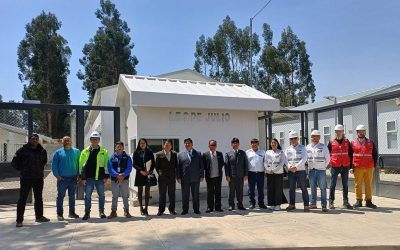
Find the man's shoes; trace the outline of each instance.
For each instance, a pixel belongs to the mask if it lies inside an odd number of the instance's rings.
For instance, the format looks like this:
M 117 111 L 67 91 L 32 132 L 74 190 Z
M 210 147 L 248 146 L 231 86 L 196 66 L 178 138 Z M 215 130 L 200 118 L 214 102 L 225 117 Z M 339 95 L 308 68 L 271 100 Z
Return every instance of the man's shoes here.
M 348 202 L 346 202 L 343 204 L 343 208 L 346 209 L 353 209 L 353 205 L 352 207 Z
M 334 203 L 335 202 L 331 201 L 329 203 L 329 209 L 335 209 Z
M 289 205 L 286 209 L 286 211 L 291 211 L 296 209 L 295 205 Z
M 16 225 L 16 227 L 19 228 L 19 227 L 23 227 L 23 223 L 22 222 L 18 222 L 17 220 Z
M 90 217 L 90 213 L 85 213 L 82 219 L 83 220 L 88 220 Z
M 232 211 L 235 210 L 234 206 L 230 206 L 228 209 L 228 211 Z
M 79 218 L 79 214 L 78 216 L 75 212 L 71 212 L 71 214 L 70 212 L 68 217 L 74 219 L 78 219 Z
M 310 204 L 309 208 L 312 209 L 317 209 L 317 205 L 315 204 Z
M 279 205 L 275 206 L 274 206 L 273 210 L 276 211 L 280 211 L 281 210 L 281 206 Z
M 140 207 L 141 215 L 145 215 L 145 210 L 142 208 L 144 207 Z
M 195 214 L 200 215 L 202 213 L 198 210 L 194 211 Z
M 146 207 L 144 210 L 144 216 L 147 216 L 145 217 L 149 216 L 148 211 L 148 209 Z
M 371 209 L 375 209 L 378 207 L 374 204 L 373 204 L 371 200 L 367 200 L 366 203 L 366 207 L 373 208 Z
M 223 209 L 219 208 L 219 209 L 214 210 L 217 212 L 223 212 Z
M 241 211 L 247 210 L 245 207 L 241 206 L 237 208 L 239 209 L 237 210 L 243 210 Z
M 57 220 L 60 221 L 64 221 L 64 218 L 62 214 L 58 214 L 57 216 Z
M 172 210 L 171 210 L 168 212 L 172 215 L 177 215 L 176 211 Z
M 268 209 L 266 205 L 265 207 L 265 204 L 263 204 L 259 205 L 259 208 L 262 209 Z
M 322 212 L 328 212 L 328 208 L 327 210 L 326 206 L 323 206 L 322 208 Z
M 183 211 L 182 210 L 181 215 L 184 215 L 188 214 L 188 211 Z
M 310 206 L 304 206 L 304 212 L 310 212 Z
M 51 220 L 43 216 L 41 217 L 36 219 L 35 221 L 39 223 L 49 222 Z
M 133 216 L 129 213 L 129 209 L 124 209 L 124 215 L 126 218 L 130 218 Z
M 255 205 L 253 204 L 252 203 L 249 207 L 249 209 L 255 209 Z M 240 209 L 239 208 L 239 210 L 240 210 Z
M 361 200 L 357 200 L 355 204 L 354 203 L 353 207 L 356 208 L 362 207 L 362 201 Z
M 159 211 L 158 210 L 157 216 L 162 216 L 164 213 L 165 212 Z
M 206 213 L 210 213 L 214 211 L 213 210 L 209 208 L 207 208 Z
M 117 216 L 117 212 L 114 210 L 112 210 L 112 211 L 108 217 L 106 218 L 111 219 L 118 217 Z
M 99 213 L 99 217 L 102 219 L 104 219 L 108 217 L 103 213 L 105 212 L 101 211 Z

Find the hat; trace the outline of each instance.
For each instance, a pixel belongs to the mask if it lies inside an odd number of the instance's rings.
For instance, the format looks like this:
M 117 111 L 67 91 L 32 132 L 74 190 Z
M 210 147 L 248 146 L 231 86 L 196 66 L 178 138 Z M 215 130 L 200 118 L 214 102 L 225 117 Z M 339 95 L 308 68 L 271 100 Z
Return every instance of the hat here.
M 341 124 L 337 124 L 334 128 L 335 131 L 342 130 L 343 131 L 344 130 L 344 126 Z
M 356 127 L 356 131 L 364 130 L 365 132 L 366 128 L 365 125 L 361 124 Z
M 311 136 L 320 136 L 321 134 L 319 130 L 314 130 L 311 132 Z
M 297 132 L 295 131 L 290 131 L 289 134 L 289 139 L 296 138 L 298 138 L 299 137 Z
M 231 143 L 239 143 L 239 139 L 235 137 L 231 140 Z
M 100 134 L 96 131 L 95 131 L 91 133 L 90 138 L 99 138 L 100 140 Z

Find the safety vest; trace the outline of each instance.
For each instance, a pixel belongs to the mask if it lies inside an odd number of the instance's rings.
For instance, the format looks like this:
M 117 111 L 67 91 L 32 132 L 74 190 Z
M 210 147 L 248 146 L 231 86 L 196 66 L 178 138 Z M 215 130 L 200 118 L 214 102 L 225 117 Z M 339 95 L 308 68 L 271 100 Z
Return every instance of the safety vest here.
M 330 165 L 333 167 L 348 167 L 350 166 L 350 162 L 349 151 L 350 143 L 348 139 L 344 138 L 341 145 L 336 139 L 332 139 L 330 140 L 331 146 L 331 154 Z
M 374 160 L 372 155 L 373 149 L 373 142 L 370 140 L 366 139 L 364 145 L 361 144 L 358 139 L 356 139 L 352 141 L 353 156 L 353 164 L 355 168 L 361 168 L 359 167 L 366 168 L 374 168 Z
M 107 167 L 109 156 L 108 157 L 108 152 L 104 147 L 100 147 L 99 153 L 97 155 L 97 162 L 96 167 L 95 180 L 99 180 L 99 176 L 100 168 L 103 168 L 105 174 L 108 174 L 108 170 Z M 79 161 L 79 171 L 81 175 L 82 173 L 90 154 L 91 148 L 89 145 L 88 147 L 84 149 L 81 153 Z

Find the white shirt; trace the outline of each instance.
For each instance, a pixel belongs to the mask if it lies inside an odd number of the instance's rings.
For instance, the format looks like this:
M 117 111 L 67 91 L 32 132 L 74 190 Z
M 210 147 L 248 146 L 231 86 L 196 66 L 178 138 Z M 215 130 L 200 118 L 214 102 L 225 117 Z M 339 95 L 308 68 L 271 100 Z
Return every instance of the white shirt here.
M 286 157 L 286 165 L 289 169 L 292 165 L 296 166 L 298 171 L 305 170 L 305 164 L 307 161 L 307 153 L 306 148 L 303 144 L 298 144 L 296 147 L 290 146 L 286 149 L 285 153 Z
M 255 172 L 264 172 L 264 161 L 265 151 L 260 149 L 259 148 L 256 152 L 252 149 L 250 149 L 246 151 L 246 153 L 249 163 L 249 167 L 248 171 Z
M 315 144 L 311 143 L 307 145 L 306 150 L 307 148 L 308 164 L 308 169 L 310 169 L 325 170 L 328 165 L 330 161 L 330 154 L 328 149 L 323 143 L 319 143 Z
M 269 172 L 271 171 L 276 174 L 283 174 L 283 167 L 286 162 L 286 157 L 283 151 L 278 149 L 274 152 L 275 151 L 271 150 L 266 151 L 264 159 L 264 167 L 267 172 Z

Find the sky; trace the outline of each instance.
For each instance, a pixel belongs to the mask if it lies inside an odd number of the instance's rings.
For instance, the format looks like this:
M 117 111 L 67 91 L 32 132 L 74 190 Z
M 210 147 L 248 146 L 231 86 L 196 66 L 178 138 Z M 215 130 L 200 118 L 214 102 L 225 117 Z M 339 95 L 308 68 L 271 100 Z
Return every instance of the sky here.
M 253 31 L 261 35 L 263 22 L 268 22 L 274 33 L 274 44 L 278 44 L 282 30 L 290 25 L 299 38 L 305 42 L 313 66 L 312 71 L 314 82 L 316 86 L 316 99 L 321 100 L 325 96 L 340 96 L 361 91 L 400 83 L 400 0 L 273 0 L 253 21 Z M 137 75 L 155 75 L 193 67 L 195 43 L 201 35 L 212 36 L 227 15 L 233 19 L 238 27 L 243 28 L 249 25 L 249 20 L 268 0 L 198 0 L 194 1 L 182 0 L 124 0 L 113 0 L 122 17 L 127 22 L 131 30 L 130 34 L 135 46 L 132 52 L 138 57 Z M 0 0 L 0 93 L 5 101 L 13 100 L 22 101 L 23 83 L 18 79 L 17 52 L 18 45 L 25 35 L 25 25 L 44 10 L 55 14 L 62 23 L 59 33 L 67 40 L 72 52 L 68 82 L 72 104 L 83 104 L 87 99 L 87 93 L 82 88 L 82 81 L 76 77 L 77 71 L 82 68 L 78 61 L 82 56 L 82 48 L 95 33 L 100 24 L 94 13 L 99 6 L 99 1 L 91 0 Z

